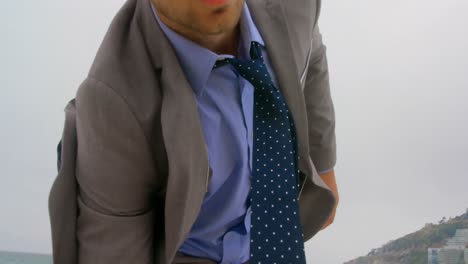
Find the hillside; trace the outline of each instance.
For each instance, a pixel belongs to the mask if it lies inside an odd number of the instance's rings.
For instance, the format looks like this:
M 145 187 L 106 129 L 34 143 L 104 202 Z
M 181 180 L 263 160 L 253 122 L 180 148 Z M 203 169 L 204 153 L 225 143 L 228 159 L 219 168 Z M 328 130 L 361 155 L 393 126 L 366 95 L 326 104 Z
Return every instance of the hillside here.
M 447 239 L 452 237 L 458 229 L 468 228 L 468 208 L 465 214 L 446 220 L 445 217 L 437 224 L 428 223 L 420 230 L 397 239 L 390 241 L 381 247 L 371 250 L 368 255 L 343 263 L 346 264 L 423 264 L 427 263 L 427 249 L 430 247 L 442 247 L 445 243 Z

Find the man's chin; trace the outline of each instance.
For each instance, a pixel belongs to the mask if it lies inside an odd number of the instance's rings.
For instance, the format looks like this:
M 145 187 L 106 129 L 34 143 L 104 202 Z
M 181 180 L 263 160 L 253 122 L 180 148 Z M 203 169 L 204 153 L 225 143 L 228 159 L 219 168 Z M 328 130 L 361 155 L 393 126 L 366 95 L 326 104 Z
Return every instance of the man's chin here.
M 212 29 L 204 31 L 203 34 L 209 36 L 213 36 L 220 35 L 227 32 L 230 32 L 230 30 L 225 28 L 219 28 L 217 29 Z
M 211 36 L 218 35 L 229 32 L 231 32 L 235 29 L 236 25 L 237 24 L 223 22 L 225 23 L 219 24 L 213 24 L 202 26 L 201 25 L 198 29 L 199 33 L 204 34 L 202 35 L 207 35 Z

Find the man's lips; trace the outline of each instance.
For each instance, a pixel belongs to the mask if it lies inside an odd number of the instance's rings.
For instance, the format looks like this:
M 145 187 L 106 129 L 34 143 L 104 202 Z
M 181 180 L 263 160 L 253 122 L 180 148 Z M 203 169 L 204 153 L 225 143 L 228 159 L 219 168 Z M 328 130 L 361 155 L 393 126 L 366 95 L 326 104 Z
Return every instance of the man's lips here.
M 230 0 L 202 0 L 204 3 L 210 6 L 220 6 L 225 4 Z

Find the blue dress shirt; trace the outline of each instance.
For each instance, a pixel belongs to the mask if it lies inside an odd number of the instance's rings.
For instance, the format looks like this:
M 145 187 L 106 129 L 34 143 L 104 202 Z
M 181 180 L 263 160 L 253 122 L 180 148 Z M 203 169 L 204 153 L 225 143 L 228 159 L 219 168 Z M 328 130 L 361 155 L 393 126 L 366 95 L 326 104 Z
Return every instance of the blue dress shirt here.
M 249 195 L 252 164 L 253 124 L 253 108 L 254 90 L 253 86 L 230 67 L 223 67 L 212 69 L 216 60 L 234 56 L 226 54 L 219 55 L 195 43 L 172 30 L 160 20 L 152 5 L 154 15 L 164 33 L 174 48 L 179 61 L 188 81 L 191 86 L 196 97 L 200 119 L 208 152 L 209 162 L 213 172 L 199 215 L 191 229 L 187 238 L 181 246 L 179 252 L 189 255 L 211 259 L 219 263 L 239 264 L 249 260 L 250 232 L 250 216 Z M 251 17 L 248 6 L 244 4 L 240 19 L 240 28 L 241 36 L 238 51 L 240 59 L 249 59 L 249 50 L 251 41 L 256 41 L 263 46 L 263 57 L 274 83 L 278 84 L 265 50 L 265 44 Z

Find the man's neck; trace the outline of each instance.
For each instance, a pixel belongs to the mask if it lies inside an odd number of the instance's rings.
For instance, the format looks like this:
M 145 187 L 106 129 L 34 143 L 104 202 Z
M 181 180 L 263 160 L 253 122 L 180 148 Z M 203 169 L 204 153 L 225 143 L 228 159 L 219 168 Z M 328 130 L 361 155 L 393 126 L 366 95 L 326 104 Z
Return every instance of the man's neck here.
M 217 54 L 229 54 L 237 57 L 240 35 L 240 27 L 238 24 L 233 31 L 222 35 L 216 35 L 208 37 L 201 38 L 197 40 L 192 40 L 200 45 L 212 51 Z
M 229 54 L 235 56 L 237 56 L 240 38 L 241 36 L 240 31 L 240 27 L 239 22 L 237 25 L 232 31 L 228 32 L 224 32 L 219 34 L 213 35 L 203 35 L 192 32 L 173 25 L 171 20 L 166 18 L 164 15 L 159 13 L 159 16 L 162 22 L 177 33 L 206 48 L 217 54 Z

